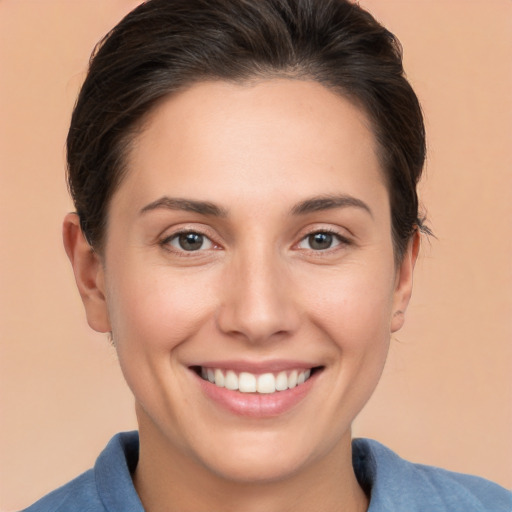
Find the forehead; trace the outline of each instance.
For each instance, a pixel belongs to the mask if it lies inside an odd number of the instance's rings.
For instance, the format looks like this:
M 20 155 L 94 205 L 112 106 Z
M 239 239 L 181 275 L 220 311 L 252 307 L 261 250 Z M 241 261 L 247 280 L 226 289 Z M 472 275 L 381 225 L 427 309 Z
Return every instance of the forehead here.
M 134 141 L 127 159 L 127 175 L 116 195 L 135 194 L 139 203 L 149 202 L 164 194 L 188 197 L 207 194 L 228 199 L 235 188 L 236 196 L 255 202 L 260 191 L 263 198 L 276 198 L 275 191 L 286 191 L 291 200 L 294 196 L 324 194 L 337 185 L 342 188 L 339 192 L 357 194 L 383 186 L 384 181 L 376 152 L 376 143 L 367 118 L 362 110 L 340 95 L 316 82 L 285 79 L 272 79 L 243 85 L 224 82 L 202 82 L 165 99 L 147 117 Z

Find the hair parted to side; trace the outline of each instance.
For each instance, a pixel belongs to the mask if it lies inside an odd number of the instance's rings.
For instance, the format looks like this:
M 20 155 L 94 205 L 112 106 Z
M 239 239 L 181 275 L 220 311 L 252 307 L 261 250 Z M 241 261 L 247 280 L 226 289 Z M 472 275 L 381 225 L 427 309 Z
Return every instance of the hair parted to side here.
M 67 140 L 68 182 L 83 231 L 92 247 L 101 252 L 103 245 L 110 199 L 122 180 L 128 151 L 142 119 L 163 98 L 200 81 L 219 80 L 243 83 L 252 79 L 282 77 L 317 81 L 352 101 L 365 112 L 371 122 L 390 196 L 393 238 L 396 260 L 400 260 L 414 231 L 424 228 L 418 213 L 417 187 L 425 160 L 425 132 L 419 101 L 404 75 L 400 42 L 365 10 L 348 0 L 149 0 L 132 11 L 99 43 L 92 56 L 88 73 L 76 103 Z

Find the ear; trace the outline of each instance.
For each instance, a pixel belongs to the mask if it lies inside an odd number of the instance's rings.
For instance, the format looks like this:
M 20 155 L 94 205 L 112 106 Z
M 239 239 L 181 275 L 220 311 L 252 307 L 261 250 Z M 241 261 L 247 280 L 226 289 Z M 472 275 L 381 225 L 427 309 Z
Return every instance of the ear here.
M 405 313 L 409 303 L 412 294 L 413 280 L 413 273 L 419 250 L 420 242 L 420 235 L 419 230 L 416 230 L 409 243 L 400 265 L 397 270 L 394 294 L 393 307 L 393 315 L 391 321 L 391 333 L 396 332 L 403 326 L 405 319 Z
M 78 215 L 74 213 L 68 213 L 65 218 L 63 224 L 63 240 L 65 249 L 74 271 L 76 283 L 84 305 L 88 322 L 91 328 L 99 332 L 111 332 L 105 295 L 105 287 L 104 270 L 100 258 L 87 241 L 81 229 Z

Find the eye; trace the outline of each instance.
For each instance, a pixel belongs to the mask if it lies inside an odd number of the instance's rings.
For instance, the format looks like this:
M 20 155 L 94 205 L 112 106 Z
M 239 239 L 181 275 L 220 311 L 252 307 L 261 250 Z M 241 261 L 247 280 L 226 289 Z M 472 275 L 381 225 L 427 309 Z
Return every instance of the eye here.
M 201 233 L 193 232 L 180 232 L 164 240 L 164 244 L 168 244 L 178 251 L 184 251 L 188 252 L 211 249 L 215 246 L 210 239 Z
M 321 251 L 330 249 L 339 245 L 344 242 L 347 243 L 341 236 L 334 233 L 324 231 L 319 231 L 308 235 L 301 240 L 298 247 L 302 249 L 307 249 L 317 251 Z

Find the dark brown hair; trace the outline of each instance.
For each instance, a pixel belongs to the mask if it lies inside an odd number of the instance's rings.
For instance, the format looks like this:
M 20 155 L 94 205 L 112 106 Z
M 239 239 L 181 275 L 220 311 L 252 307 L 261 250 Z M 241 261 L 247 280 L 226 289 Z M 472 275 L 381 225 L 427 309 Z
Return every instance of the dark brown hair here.
M 202 80 L 220 80 L 242 82 L 255 78 L 285 77 L 313 80 L 335 90 L 364 110 L 371 122 L 390 196 L 393 237 L 396 259 L 400 260 L 412 234 L 423 223 L 418 215 L 417 183 L 421 175 L 425 157 L 425 134 L 421 109 L 416 96 L 404 75 L 401 48 L 398 40 L 366 11 L 348 0 L 149 0 L 127 15 L 98 45 L 91 59 L 89 70 L 75 106 L 67 141 L 68 174 L 69 186 L 84 233 L 93 248 L 102 250 L 109 203 L 125 172 L 125 160 L 132 139 L 142 119 L 162 98 Z

